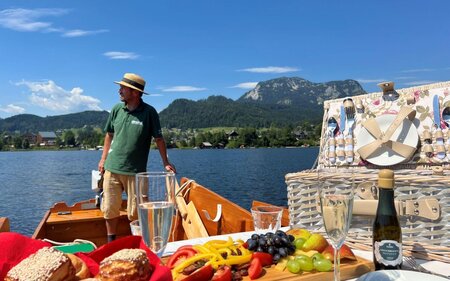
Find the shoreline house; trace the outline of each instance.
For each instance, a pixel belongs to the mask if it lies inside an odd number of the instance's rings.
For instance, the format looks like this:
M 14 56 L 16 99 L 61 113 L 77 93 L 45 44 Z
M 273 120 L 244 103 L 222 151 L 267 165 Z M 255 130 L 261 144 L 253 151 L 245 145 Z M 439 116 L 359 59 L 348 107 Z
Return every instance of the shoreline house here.
M 234 130 L 233 130 L 227 134 L 228 136 L 228 140 L 233 140 L 238 139 L 236 138 L 240 135 Z
M 199 145 L 200 149 L 209 149 L 213 148 L 212 144 L 209 142 L 203 142 Z
M 38 132 L 37 137 L 36 143 L 41 146 L 52 146 L 56 145 L 56 141 L 57 137 L 55 133 L 53 132 Z
M 26 141 L 24 140 L 28 141 L 28 143 L 32 146 L 36 145 L 37 141 L 37 135 L 33 133 L 26 133 L 22 135 L 23 140 Z

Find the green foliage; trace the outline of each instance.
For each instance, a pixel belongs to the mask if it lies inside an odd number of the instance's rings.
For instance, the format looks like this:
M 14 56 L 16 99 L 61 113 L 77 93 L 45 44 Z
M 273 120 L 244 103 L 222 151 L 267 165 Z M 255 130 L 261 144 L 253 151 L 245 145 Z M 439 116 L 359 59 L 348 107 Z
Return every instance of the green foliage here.
M 68 130 L 63 133 L 63 141 L 66 146 L 75 146 L 76 142 L 75 139 L 75 135 L 73 131 L 72 130 Z
M 314 124 L 321 122 L 323 114 L 323 101 L 348 96 L 366 94 L 358 82 L 353 80 L 333 81 L 325 83 L 314 83 L 304 79 L 296 77 L 289 78 L 283 77 L 258 83 L 258 90 L 248 92 L 235 101 L 222 96 L 213 96 L 197 101 L 185 99 L 178 99 L 172 102 L 167 108 L 160 112 L 160 119 L 163 127 L 184 129 L 193 128 L 203 128 L 224 126 L 229 127 L 249 127 L 258 128 L 296 126 L 302 122 L 308 121 Z
M 39 131 L 56 131 L 61 129 L 80 128 L 84 126 L 94 126 L 102 128 L 106 122 L 109 113 L 106 111 L 84 111 L 84 112 L 55 116 L 40 117 L 35 115 L 27 114 L 21 114 L 0 120 L 0 132 L 13 132 L 18 131 L 22 133 L 30 132 L 35 133 Z
M 17 149 L 22 149 L 22 144 L 23 140 L 21 136 L 15 136 L 13 139 L 14 148 Z
M 22 148 L 24 149 L 28 149 L 30 148 L 30 144 L 28 139 L 24 139 L 22 143 Z

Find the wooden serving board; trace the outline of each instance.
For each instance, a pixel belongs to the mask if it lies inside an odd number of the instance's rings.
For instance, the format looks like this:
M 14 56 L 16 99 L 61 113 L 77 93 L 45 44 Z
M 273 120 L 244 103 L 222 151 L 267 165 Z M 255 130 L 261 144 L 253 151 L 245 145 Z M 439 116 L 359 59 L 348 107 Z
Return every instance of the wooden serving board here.
M 305 272 L 301 274 L 295 274 L 291 273 L 286 269 L 282 272 L 274 268 L 274 264 L 269 268 L 264 268 L 263 274 L 260 278 L 255 280 L 268 281 L 294 280 L 311 281 L 321 281 L 334 280 L 333 271 L 329 272 Z M 340 265 L 341 273 L 340 271 L 341 280 L 345 280 L 359 277 L 368 272 L 374 270 L 374 266 L 373 262 L 359 257 L 357 257 L 357 261 L 347 261 L 341 262 L 341 267 Z M 251 279 L 248 276 L 242 279 L 246 281 Z
M 262 276 L 255 280 L 268 281 L 297 280 L 308 281 L 321 281 L 334 280 L 333 271 L 329 272 L 312 272 L 314 273 L 305 272 L 301 274 L 296 274 L 290 273 L 286 268 L 284 271 L 280 271 L 274 268 L 276 266 L 274 264 L 269 268 L 264 268 Z M 359 257 L 357 257 L 357 261 L 347 261 L 341 262 L 341 273 L 340 271 L 341 280 L 345 280 L 359 277 L 366 273 L 374 270 L 374 266 L 373 262 Z M 166 263 L 169 257 L 163 257 L 162 259 L 163 263 Z M 243 278 L 244 281 L 248 281 L 251 279 L 247 276 Z

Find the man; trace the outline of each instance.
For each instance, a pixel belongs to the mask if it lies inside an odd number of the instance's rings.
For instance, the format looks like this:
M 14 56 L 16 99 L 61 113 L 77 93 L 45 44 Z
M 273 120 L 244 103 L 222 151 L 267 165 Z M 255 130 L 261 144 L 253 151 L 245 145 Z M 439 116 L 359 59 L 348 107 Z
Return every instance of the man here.
M 142 100 L 145 86 L 145 80 L 138 75 L 131 73 L 126 73 L 121 81 L 113 82 L 120 85 L 119 93 L 122 103 L 115 105 L 111 111 L 105 127 L 106 134 L 104 142 L 104 149 L 98 165 L 99 171 L 104 174 L 102 210 L 106 223 L 108 243 L 116 238 L 116 232 L 122 200 L 122 192 L 125 191 L 127 195 L 127 213 L 130 221 L 137 219 L 137 211 L 135 191 L 135 174 L 146 171 L 148 156 L 152 138 L 154 138 L 166 171 L 176 172 L 175 167 L 168 161 L 166 145 L 162 135 L 158 114 L 154 108 Z

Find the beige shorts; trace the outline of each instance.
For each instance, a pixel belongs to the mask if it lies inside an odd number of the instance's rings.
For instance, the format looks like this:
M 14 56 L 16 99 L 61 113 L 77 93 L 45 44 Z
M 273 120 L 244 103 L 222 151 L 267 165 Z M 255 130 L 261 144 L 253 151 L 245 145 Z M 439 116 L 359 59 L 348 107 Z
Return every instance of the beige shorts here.
M 102 212 L 105 219 L 113 219 L 119 217 L 122 204 L 122 196 L 123 190 L 127 195 L 127 214 L 130 221 L 138 219 L 137 208 L 135 192 L 135 175 L 124 175 L 112 173 L 109 171 L 105 171 L 104 177 L 103 188 L 103 197 L 101 207 Z

